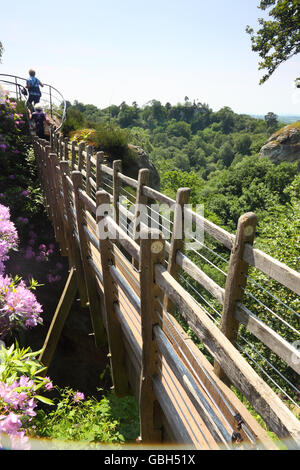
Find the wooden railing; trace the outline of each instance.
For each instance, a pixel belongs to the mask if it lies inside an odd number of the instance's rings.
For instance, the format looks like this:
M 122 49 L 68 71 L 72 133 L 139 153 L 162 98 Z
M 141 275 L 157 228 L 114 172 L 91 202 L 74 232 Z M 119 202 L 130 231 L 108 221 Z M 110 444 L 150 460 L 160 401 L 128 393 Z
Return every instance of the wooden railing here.
M 96 344 L 100 346 L 108 339 L 114 391 L 118 395 L 125 395 L 133 391 L 140 405 L 141 443 L 175 442 L 198 448 L 229 448 L 234 441 L 245 446 L 259 446 L 270 449 L 276 447 L 229 387 L 231 383 L 242 393 L 271 430 L 292 449 L 300 445 L 300 422 L 267 383 L 254 370 L 237 348 L 240 323 L 299 375 L 300 355 L 297 349 L 250 310 L 243 301 L 250 265 L 299 295 L 300 291 L 300 274 L 253 247 L 257 217 L 252 213 L 241 215 L 235 236 L 185 206 L 189 199 L 189 188 L 180 188 L 174 200 L 148 186 L 149 170 L 140 170 L 137 180 L 122 174 L 121 161 L 114 161 L 112 167 L 106 166 L 103 152 L 94 153 L 92 147 L 72 142 L 52 134 L 49 142 L 34 138 L 34 148 L 47 210 L 63 255 L 69 257 L 70 273 L 67 284 L 47 335 L 40 359 L 48 367 L 75 293 L 79 291 L 82 304 L 89 306 Z M 183 227 L 183 216 L 189 216 L 195 224 L 201 224 L 205 234 L 230 255 L 226 260 L 222 251 L 210 250 L 228 263 L 227 274 L 208 258 L 203 257 L 226 277 L 225 285 L 221 285 L 204 271 L 188 254 L 183 237 L 174 237 Z M 151 228 L 151 212 L 146 224 L 139 219 L 140 203 L 148 207 L 154 201 L 171 209 L 169 220 L 173 225 L 168 242 L 161 234 L 162 218 L 167 217 L 158 210 L 160 223 L 156 223 L 156 229 Z M 192 330 L 208 354 L 203 354 L 181 326 L 182 320 Z M 114 208 L 113 215 L 98 211 L 104 204 Z M 99 225 L 110 235 L 106 238 L 99 237 Z M 211 313 L 214 309 L 220 317 L 219 326 Z M 203 290 L 214 300 L 209 302 L 202 294 Z M 125 199 L 126 206 L 119 201 L 122 195 Z M 214 365 L 207 359 L 209 355 L 214 361 Z M 190 282 L 189 291 L 183 286 Z M 217 305 L 223 310 L 218 314 Z

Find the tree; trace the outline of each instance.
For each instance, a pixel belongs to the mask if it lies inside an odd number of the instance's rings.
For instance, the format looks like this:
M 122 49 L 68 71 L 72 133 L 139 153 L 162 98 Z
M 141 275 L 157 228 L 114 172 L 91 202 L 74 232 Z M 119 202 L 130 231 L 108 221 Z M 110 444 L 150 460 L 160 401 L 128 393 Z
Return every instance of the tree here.
M 264 118 L 266 122 L 268 129 L 273 130 L 275 130 L 278 124 L 278 119 L 277 115 L 272 112 L 268 112 L 265 116 Z
M 1 40 L 0 43 L 0 62 L 1 64 L 1 60 L 3 53 L 4 49 Z
M 274 72 L 280 64 L 284 62 L 293 56 L 300 52 L 300 2 L 297 0 L 261 0 L 258 8 L 264 11 L 273 6 L 274 6 L 269 12 L 270 20 L 265 20 L 259 17 L 258 21 L 261 27 L 255 35 L 253 28 L 247 26 L 246 31 L 250 34 L 252 43 L 252 50 L 259 53 L 260 58 L 262 59 L 259 63 L 259 70 L 267 69 L 267 73 L 260 79 L 260 84 L 264 83 Z

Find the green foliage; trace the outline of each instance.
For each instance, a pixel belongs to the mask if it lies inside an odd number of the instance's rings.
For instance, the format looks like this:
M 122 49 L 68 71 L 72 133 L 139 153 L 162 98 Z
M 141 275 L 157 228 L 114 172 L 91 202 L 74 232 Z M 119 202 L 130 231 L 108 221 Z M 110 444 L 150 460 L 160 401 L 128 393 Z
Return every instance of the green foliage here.
M 129 150 L 128 146 L 129 140 L 129 133 L 126 129 L 122 129 L 118 126 L 113 124 L 104 124 L 100 123 L 96 125 L 96 131 L 92 139 L 95 141 L 95 147 L 99 150 L 103 151 L 109 156 L 111 160 L 118 159 L 124 160 L 129 157 Z
M 59 395 L 54 400 L 56 404 L 55 409 L 47 410 L 43 409 L 38 411 L 37 416 L 33 419 L 31 428 L 29 430 L 30 436 L 67 441 L 79 441 L 83 444 L 88 444 L 92 449 L 97 443 L 108 444 L 122 444 L 135 441 L 139 432 L 139 426 L 138 407 L 134 398 L 130 396 L 118 399 L 111 393 L 97 401 L 94 397 L 79 401 L 73 400 L 76 396 L 76 392 L 69 388 L 60 389 L 55 387 Z
M 259 63 L 259 69 L 268 71 L 259 82 L 262 84 L 272 75 L 279 65 L 300 52 L 300 33 L 299 29 L 300 17 L 300 6 L 298 1 L 282 0 L 261 0 L 258 8 L 264 11 L 270 8 L 269 13 L 270 19 L 265 20 L 261 18 L 259 20 L 260 28 L 255 34 L 253 28 L 247 26 L 246 31 L 251 35 L 252 50 L 258 53 L 261 60 Z
M 44 396 L 35 394 L 50 380 L 40 375 L 46 369 L 36 358 L 40 351 L 33 351 L 29 348 L 20 348 L 18 345 L 12 344 L 8 349 L 0 345 L 0 382 L 4 383 L 8 385 L 12 385 L 23 376 L 24 376 L 33 381 L 34 385 L 32 389 L 35 398 L 40 401 L 49 405 L 53 404 L 52 400 Z
M 69 107 L 67 110 L 66 115 L 66 119 L 63 124 L 61 128 L 61 131 L 65 137 L 66 136 L 69 135 L 70 132 L 75 131 L 82 128 L 86 126 L 86 120 L 82 113 L 77 109 L 74 107 Z

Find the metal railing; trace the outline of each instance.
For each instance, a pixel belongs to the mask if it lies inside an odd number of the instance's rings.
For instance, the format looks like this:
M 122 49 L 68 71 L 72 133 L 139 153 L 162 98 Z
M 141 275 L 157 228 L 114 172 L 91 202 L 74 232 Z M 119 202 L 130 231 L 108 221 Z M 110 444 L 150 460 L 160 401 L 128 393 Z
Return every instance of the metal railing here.
M 42 92 L 40 102 L 43 109 L 53 119 L 58 120 L 55 133 L 59 131 L 66 117 L 66 102 L 62 94 L 55 88 L 51 85 L 43 83 Z M 28 90 L 26 89 L 27 79 L 9 74 L 0 74 L 0 85 L 2 85 L 4 89 L 8 91 L 10 95 L 21 101 L 27 103 L 28 97 Z

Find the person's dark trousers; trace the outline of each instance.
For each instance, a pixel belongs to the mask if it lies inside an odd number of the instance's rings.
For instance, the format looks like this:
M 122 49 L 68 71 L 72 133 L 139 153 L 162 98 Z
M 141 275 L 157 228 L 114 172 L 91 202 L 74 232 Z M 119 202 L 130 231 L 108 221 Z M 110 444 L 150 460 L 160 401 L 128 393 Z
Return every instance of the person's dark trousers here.
M 29 94 L 29 96 L 27 102 L 26 101 L 27 107 L 32 111 L 30 112 L 34 112 L 34 105 L 40 102 L 40 96 L 34 95 Z

